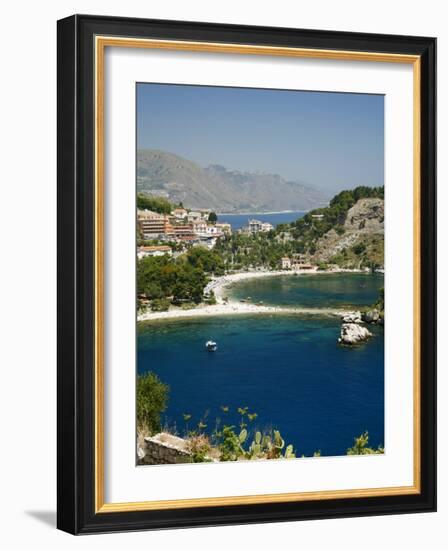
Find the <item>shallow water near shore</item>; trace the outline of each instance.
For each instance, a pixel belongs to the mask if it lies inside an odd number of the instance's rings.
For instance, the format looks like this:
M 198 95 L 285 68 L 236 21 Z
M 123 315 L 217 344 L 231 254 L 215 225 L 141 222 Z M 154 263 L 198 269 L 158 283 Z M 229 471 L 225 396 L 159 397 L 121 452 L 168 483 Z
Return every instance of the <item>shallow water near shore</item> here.
M 378 298 L 380 288 L 384 286 L 384 278 L 382 274 L 338 273 L 318 273 L 314 274 L 287 275 L 271 277 L 249 279 L 237 282 L 224 292 L 236 301 L 250 297 L 253 304 L 262 301 L 265 305 L 306 307 L 315 308 L 346 308 L 368 306 L 374 303 Z
M 310 455 L 319 449 L 323 455 L 342 455 L 352 443 L 354 437 L 368 429 L 372 446 L 384 444 L 384 340 L 382 327 L 372 327 L 374 337 L 368 342 L 353 349 L 337 345 L 340 328 L 340 319 L 321 316 L 272 315 L 266 314 L 189 319 L 142 323 L 138 324 L 138 372 L 154 371 L 170 388 L 169 406 L 161 419 L 181 434 L 187 429 L 194 429 L 200 419 L 207 425 L 206 431 L 213 431 L 218 416 L 222 423 L 238 425 L 239 419 L 236 408 L 246 406 L 258 415 L 251 428 L 278 428 L 287 443 L 292 443 L 298 454 Z M 269 304 L 294 306 L 325 307 L 345 305 L 344 296 L 349 304 L 368 305 L 376 300 L 378 290 L 383 284 L 381 276 L 342 274 L 330 276 L 334 281 L 324 282 L 325 275 L 312 278 L 321 282 L 321 300 L 317 289 L 302 277 L 286 277 L 289 281 L 281 281 L 282 277 L 240 282 L 230 292 L 249 296 Z M 218 342 L 218 350 L 214 353 L 206 352 L 204 345 L 210 337 Z M 183 419 L 184 413 L 193 415 L 187 427 Z M 229 413 L 222 412 L 221 406 L 229 407 Z

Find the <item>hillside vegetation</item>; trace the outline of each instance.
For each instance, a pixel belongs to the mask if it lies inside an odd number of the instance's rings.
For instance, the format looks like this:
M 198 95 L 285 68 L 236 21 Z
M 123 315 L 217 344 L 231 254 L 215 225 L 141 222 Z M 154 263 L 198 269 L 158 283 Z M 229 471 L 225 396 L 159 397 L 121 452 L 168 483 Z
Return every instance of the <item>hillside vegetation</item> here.
M 352 190 L 341 192 L 332 199 L 329 206 L 310 211 L 303 217 L 290 224 L 279 225 L 274 231 L 255 235 L 237 234 L 218 243 L 216 250 L 222 255 L 227 269 L 241 269 L 260 266 L 277 268 L 282 257 L 300 254 L 308 257 L 309 261 L 320 265 L 333 264 L 346 268 L 378 268 L 384 266 L 384 187 L 359 187 Z

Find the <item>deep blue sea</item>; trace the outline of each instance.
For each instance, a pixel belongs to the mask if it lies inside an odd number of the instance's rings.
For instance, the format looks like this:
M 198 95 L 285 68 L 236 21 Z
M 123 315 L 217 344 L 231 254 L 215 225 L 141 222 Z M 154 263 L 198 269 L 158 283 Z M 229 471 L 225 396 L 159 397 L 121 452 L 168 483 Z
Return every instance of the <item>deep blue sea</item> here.
M 302 217 L 306 213 L 303 211 L 297 211 L 293 212 L 267 213 L 226 214 L 218 214 L 218 222 L 223 223 L 230 223 L 234 231 L 246 225 L 250 219 L 256 219 L 265 222 L 271 223 L 274 227 L 279 224 L 292 222 Z
M 373 327 L 374 337 L 368 342 L 354 349 L 337 346 L 340 324 L 339 319 L 317 316 L 257 315 L 142 323 L 138 326 L 138 372 L 153 371 L 170 387 L 169 406 L 162 420 L 172 427 L 176 426 L 180 434 L 186 428 L 182 413 L 193 414 L 188 426 L 191 430 L 201 418 L 207 425 L 207 430 L 213 430 L 217 416 L 225 423 L 237 424 L 240 419 L 235 409 L 246 406 L 258 415 L 253 427 L 279 429 L 287 444 L 292 443 L 298 454 L 310 455 L 318 449 L 325 455 L 342 455 L 352 445 L 354 437 L 368 429 L 371 445 L 384 444 L 384 340 L 382 327 Z M 329 275 L 289 277 L 247 281 L 232 289 L 232 293 L 262 299 L 266 303 L 321 307 L 370 304 L 376 300 L 378 290 L 383 284 L 382 275 L 335 274 Z M 211 338 L 218 342 L 219 348 L 215 353 L 205 352 L 204 343 Z M 220 406 L 229 406 L 229 413 L 223 413 Z

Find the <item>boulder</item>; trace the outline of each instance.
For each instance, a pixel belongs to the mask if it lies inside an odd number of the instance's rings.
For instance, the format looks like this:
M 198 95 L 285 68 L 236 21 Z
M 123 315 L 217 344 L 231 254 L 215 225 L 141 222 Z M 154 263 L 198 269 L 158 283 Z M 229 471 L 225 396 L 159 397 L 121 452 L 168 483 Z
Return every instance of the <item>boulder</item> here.
M 365 327 L 357 323 L 343 323 L 341 327 L 341 332 L 338 341 L 340 344 L 349 345 L 354 345 L 360 343 L 369 339 L 372 335 L 369 330 Z
M 144 443 L 137 452 L 138 454 L 138 463 L 147 465 L 150 464 L 176 464 L 180 463 L 191 462 L 191 453 L 187 440 L 165 432 L 162 432 L 151 437 L 144 437 Z
M 362 320 L 367 323 L 378 323 L 380 319 L 380 314 L 379 310 L 375 309 L 368 310 L 362 313 Z
M 342 322 L 345 323 L 361 323 L 362 321 L 361 312 L 359 311 L 352 311 L 350 312 L 346 312 L 342 317 Z

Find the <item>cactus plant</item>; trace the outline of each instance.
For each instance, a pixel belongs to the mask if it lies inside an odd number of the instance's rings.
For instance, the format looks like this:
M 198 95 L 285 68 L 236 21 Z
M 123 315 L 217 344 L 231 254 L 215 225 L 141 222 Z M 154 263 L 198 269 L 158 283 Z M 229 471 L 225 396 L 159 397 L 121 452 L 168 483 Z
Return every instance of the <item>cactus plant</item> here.
M 279 431 L 278 430 L 274 430 L 274 443 L 275 447 L 279 449 L 283 449 L 285 443 L 281 436 Z
M 285 451 L 284 458 L 288 459 L 292 458 L 295 458 L 295 455 L 293 451 L 293 444 L 292 446 L 291 444 L 287 446 Z
M 247 431 L 246 429 L 242 429 L 240 432 L 239 436 L 238 436 L 240 444 L 244 444 L 245 440 L 246 442 L 248 432 Z

